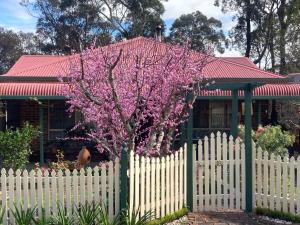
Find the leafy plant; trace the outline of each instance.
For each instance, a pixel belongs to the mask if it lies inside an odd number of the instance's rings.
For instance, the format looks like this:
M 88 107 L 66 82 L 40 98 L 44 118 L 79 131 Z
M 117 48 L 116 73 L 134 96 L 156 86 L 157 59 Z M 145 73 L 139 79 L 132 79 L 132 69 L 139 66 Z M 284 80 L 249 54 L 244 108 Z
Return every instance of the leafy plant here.
M 17 207 L 15 204 L 14 210 L 11 211 L 15 219 L 15 221 L 16 225 L 31 225 L 34 220 L 34 215 L 36 211 L 36 207 L 32 208 L 29 208 L 25 210 L 21 204 L 20 207 Z
M 1 208 L 0 209 L 0 225 L 4 224 L 3 223 L 4 216 L 5 210 L 5 208 L 3 207 Z
M 51 221 L 50 224 L 55 225 L 73 225 L 75 224 L 75 220 L 73 216 L 67 213 L 65 209 L 62 205 L 58 204 L 58 210 L 57 215 L 53 216 L 50 221 Z
M 263 151 L 266 151 L 270 153 L 270 154 L 273 153 L 282 157 L 288 155 L 288 151 L 287 147 L 292 146 L 295 141 L 295 136 L 286 131 L 282 130 L 281 126 L 277 125 L 279 126 L 271 126 L 259 127 L 256 132 L 252 130 L 252 138 L 257 144 L 257 145 L 261 147 Z M 244 135 L 245 133 L 244 126 L 239 126 L 239 136 L 243 141 L 244 139 Z
M 147 211 L 143 216 L 139 217 L 140 212 L 140 208 L 139 208 L 136 210 L 132 210 L 132 212 L 131 213 L 129 208 L 128 206 L 127 210 L 123 210 L 121 213 L 120 221 L 122 225 L 145 225 L 153 219 L 154 219 L 154 215 L 153 211 Z
M 120 215 L 117 215 L 112 221 L 110 218 L 107 211 L 105 206 L 103 207 L 98 208 L 100 209 L 99 212 L 99 217 L 98 215 L 97 220 L 98 224 L 103 225 L 123 225 L 120 222 Z
M 267 151 L 270 153 L 274 153 L 275 155 L 279 155 L 282 157 L 288 155 L 288 151 L 287 147 L 292 146 L 295 141 L 295 136 L 286 131 L 282 131 L 281 126 L 265 126 L 262 131 L 258 134 L 256 134 L 256 143 L 263 149 L 261 150 Z
M 35 127 L 31 125 L 27 122 L 25 122 L 22 128 L 17 128 L 16 130 L 8 129 L 5 131 L 0 132 L 0 154 L 3 160 L 3 166 L 7 169 L 11 168 L 15 170 L 24 168 L 27 163 L 28 163 L 28 159 L 32 151 L 30 146 L 33 139 L 35 139 L 39 134 L 39 130 Z
M 51 224 L 51 223 L 50 219 L 47 218 L 45 212 L 45 211 L 46 210 L 42 209 L 42 213 L 40 217 L 38 219 L 34 220 L 34 224 L 37 225 L 47 225 Z
M 88 204 L 81 204 L 77 207 L 76 208 L 77 224 L 80 225 L 94 225 L 98 218 L 100 214 L 100 209 L 101 211 L 99 204 L 92 204 L 86 203 Z

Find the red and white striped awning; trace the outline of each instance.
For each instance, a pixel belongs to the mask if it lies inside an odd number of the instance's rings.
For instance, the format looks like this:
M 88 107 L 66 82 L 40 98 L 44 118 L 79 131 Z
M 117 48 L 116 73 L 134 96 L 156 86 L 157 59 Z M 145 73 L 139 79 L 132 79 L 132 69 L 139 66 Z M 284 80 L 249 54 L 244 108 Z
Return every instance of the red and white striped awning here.
M 6 83 L 0 83 L 0 96 L 61 96 L 61 91 L 64 84 L 62 83 L 21 83 L 17 82 L 13 83 L 12 82 L 8 82 Z
M 253 96 L 263 96 L 267 97 L 270 96 L 300 96 L 300 83 L 289 83 L 285 84 L 268 84 L 258 87 L 253 90 Z M 198 96 L 231 96 L 231 91 L 227 90 L 222 90 L 219 89 L 215 90 L 201 90 L 198 94 Z M 243 96 L 244 92 L 243 91 L 239 91 L 239 96 Z
M 55 82 L 6 82 L 4 83 L 0 83 L 0 96 L 62 96 L 61 93 L 62 88 L 64 85 L 63 83 Z M 300 96 L 300 83 L 289 83 L 287 84 L 268 84 L 258 87 L 253 90 L 253 96 Z M 216 89 L 218 90 L 201 90 L 198 94 L 198 96 L 208 97 L 211 96 L 222 96 L 227 97 L 231 96 L 231 91 L 226 90 L 222 90 Z M 239 91 L 239 96 L 243 96 L 243 91 Z

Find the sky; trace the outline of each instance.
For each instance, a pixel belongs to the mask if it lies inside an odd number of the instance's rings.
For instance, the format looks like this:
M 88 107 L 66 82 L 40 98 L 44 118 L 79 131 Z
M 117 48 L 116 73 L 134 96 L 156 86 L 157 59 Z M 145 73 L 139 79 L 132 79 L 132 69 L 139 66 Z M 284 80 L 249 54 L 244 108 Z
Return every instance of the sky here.
M 223 29 L 226 34 L 234 24 L 232 20 L 232 14 L 226 14 L 222 13 L 220 8 L 214 6 L 214 0 L 169 0 L 165 2 L 164 1 L 165 11 L 163 18 L 168 28 L 170 27 L 173 21 L 181 15 L 193 12 L 199 10 L 208 17 L 214 17 L 222 21 Z M 16 31 L 31 32 L 35 32 L 36 18 L 29 14 L 25 7 L 23 7 L 19 4 L 20 0 L 0 0 L 0 27 L 2 27 Z M 236 51 L 228 48 L 222 56 L 238 56 L 241 54 Z

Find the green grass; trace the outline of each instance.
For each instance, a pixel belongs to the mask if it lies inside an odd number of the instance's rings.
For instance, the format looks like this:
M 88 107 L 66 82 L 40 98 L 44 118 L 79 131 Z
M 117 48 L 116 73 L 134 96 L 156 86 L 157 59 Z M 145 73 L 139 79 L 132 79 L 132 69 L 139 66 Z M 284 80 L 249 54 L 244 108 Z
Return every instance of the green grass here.
M 279 219 L 292 222 L 295 223 L 300 223 L 300 216 L 292 214 L 293 213 L 289 213 L 273 210 L 271 210 L 266 208 L 262 208 L 258 207 L 257 209 L 256 207 L 256 214 L 259 215 L 265 216 L 276 219 Z
M 180 218 L 186 215 L 189 211 L 187 208 L 183 208 L 179 210 L 178 210 L 173 213 L 167 215 L 158 219 L 153 220 L 147 223 L 147 225 L 161 225 L 171 222 Z

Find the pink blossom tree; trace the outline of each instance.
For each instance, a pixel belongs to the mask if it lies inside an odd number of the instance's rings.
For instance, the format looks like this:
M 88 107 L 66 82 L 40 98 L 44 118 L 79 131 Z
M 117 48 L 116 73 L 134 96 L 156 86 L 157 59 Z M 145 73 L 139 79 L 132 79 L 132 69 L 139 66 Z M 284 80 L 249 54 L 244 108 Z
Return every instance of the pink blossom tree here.
M 122 142 L 129 148 L 141 154 L 164 154 L 170 151 L 170 146 L 180 124 L 184 122 L 195 98 L 187 98 L 188 94 L 197 92 L 200 88 L 200 83 L 203 78 L 203 69 L 209 60 L 209 55 L 194 52 L 189 50 L 188 46 L 173 46 L 152 40 L 142 39 L 144 44 L 131 45 L 125 42 L 101 48 L 86 49 L 82 54 L 73 57 L 70 75 L 64 93 L 69 99 L 70 111 L 78 110 L 82 112 L 85 123 L 93 124 L 92 129 L 87 133 L 88 137 L 96 142 L 99 151 L 109 151 L 114 157 L 120 153 Z

